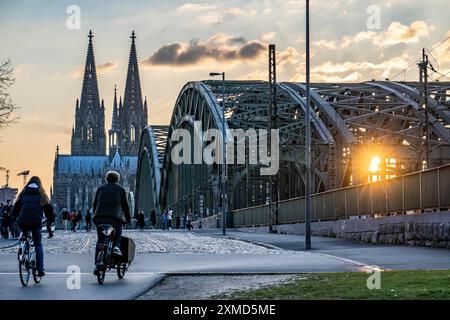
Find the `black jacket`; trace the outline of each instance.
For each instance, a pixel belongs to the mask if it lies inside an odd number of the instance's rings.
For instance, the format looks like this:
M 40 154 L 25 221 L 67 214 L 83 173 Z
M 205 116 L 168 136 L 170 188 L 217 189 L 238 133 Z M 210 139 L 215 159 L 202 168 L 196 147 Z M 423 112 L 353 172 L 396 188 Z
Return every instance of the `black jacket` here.
M 41 197 L 37 188 L 31 186 L 27 186 L 26 188 L 16 201 L 14 206 L 13 213 L 14 217 L 17 217 L 17 223 L 22 230 L 30 230 L 42 227 L 43 214 L 45 213 L 46 216 L 51 216 L 53 213 L 53 208 L 51 204 L 41 205 Z
M 129 208 L 125 189 L 121 186 L 116 183 L 108 182 L 98 188 L 94 199 L 93 206 L 94 214 L 92 219 L 95 224 L 97 217 L 111 217 L 119 219 L 123 223 L 130 223 L 131 217 L 129 212 Z

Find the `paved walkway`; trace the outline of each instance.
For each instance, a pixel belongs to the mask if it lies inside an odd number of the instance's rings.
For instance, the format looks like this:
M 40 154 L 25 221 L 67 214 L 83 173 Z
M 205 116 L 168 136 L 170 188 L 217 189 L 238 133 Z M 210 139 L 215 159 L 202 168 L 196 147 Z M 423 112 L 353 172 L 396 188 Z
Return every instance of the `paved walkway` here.
M 18 244 L 18 240 L 15 240 L 11 238 L 7 239 L 5 239 L 2 237 L 0 237 L 0 250 L 7 248 L 10 248 L 16 246 Z
M 343 259 L 348 259 L 359 263 L 362 265 L 376 265 L 384 269 L 450 269 L 450 250 L 434 248 L 393 245 L 376 245 L 368 244 L 341 239 L 322 237 L 312 237 L 312 248 L 311 253 L 329 255 Z M 227 231 L 227 237 L 267 244 L 288 250 L 299 251 L 304 251 L 304 236 L 262 233 L 245 232 L 232 229 Z M 218 237 L 223 237 L 221 231 L 214 230 L 197 230 L 198 233 Z
M 95 233 L 66 234 L 59 231 L 53 239 L 44 238 L 46 270 L 47 275 L 40 284 L 23 288 L 19 281 L 16 247 L 0 249 L 0 299 L 85 299 L 89 300 L 102 299 L 132 299 L 138 296 L 160 281 L 163 275 L 186 274 L 265 274 L 315 272 L 360 271 L 367 270 L 368 265 L 377 265 L 387 269 L 450 269 L 450 250 L 400 246 L 373 246 L 337 239 L 314 237 L 312 241 L 314 250 L 306 252 L 302 249 L 304 238 L 300 236 L 269 234 L 259 234 L 229 230 L 227 236 L 235 239 L 223 238 L 218 230 L 199 230 L 195 233 L 177 230 L 163 232 L 159 231 L 131 232 L 127 230 L 124 234 L 136 240 L 138 248 L 135 260 L 123 280 L 118 280 L 116 274 L 112 271 L 108 273 L 103 286 L 98 285 L 92 273 L 93 265 L 93 248 L 95 241 Z M 66 284 L 72 275 L 66 271 L 71 264 L 80 267 L 81 289 L 70 290 Z M 251 242 L 265 243 L 262 247 Z

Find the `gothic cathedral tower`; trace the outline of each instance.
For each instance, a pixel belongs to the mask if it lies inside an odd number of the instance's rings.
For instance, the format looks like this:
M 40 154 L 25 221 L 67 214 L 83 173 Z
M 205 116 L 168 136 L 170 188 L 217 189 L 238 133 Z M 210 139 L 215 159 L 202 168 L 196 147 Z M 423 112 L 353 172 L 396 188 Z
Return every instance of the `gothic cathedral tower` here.
M 106 155 L 105 115 L 105 109 L 103 99 L 100 104 L 95 61 L 92 40 L 93 36 L 91 30 L 88 36 L 89 40 L 82 88 L 81 99 L 76 101 L 75 125 L 72 130 L 71 151 L 71 155 L 98 155 L 96 156 Z
M 138 154 L 140 136 L 143 129 L 147 124 L 148 117 L 147 114 L 147 100 L 143 102 L 141 90 L 139 73 L 135 42 L 136 37 L 133 30 L 131 37 L 132 40 L 128 66 L 126 82 L 123 105 L 119 105 L 119 114 L 120 131 L 118 145 L 121 155 L 126 156 L 137 156 Z

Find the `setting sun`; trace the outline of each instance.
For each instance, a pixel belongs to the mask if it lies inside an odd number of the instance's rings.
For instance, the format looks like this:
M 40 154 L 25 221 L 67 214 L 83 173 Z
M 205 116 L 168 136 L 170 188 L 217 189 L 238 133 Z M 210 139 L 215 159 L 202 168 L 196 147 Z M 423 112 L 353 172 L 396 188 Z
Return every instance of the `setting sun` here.
M 369 168 L 369 171 L 372 172 L 378 172 L 380 169 L 380 158 L 378 156 L 374 156 L 371 161 Z

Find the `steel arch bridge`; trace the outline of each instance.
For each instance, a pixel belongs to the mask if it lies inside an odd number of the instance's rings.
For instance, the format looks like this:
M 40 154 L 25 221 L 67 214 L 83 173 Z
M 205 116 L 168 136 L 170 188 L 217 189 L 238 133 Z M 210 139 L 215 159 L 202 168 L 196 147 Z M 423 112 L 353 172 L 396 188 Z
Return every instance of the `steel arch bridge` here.
M 307 107 L 305 101 L 305 85 L 301 83 L 277 83 L 277 128 L 279 132 L 279 154 L 278 191 L 280 200 L 304 195 L 304 114 L 310 112 L 312 135 L 313 183 L 314 193 L 367 182 L 371 179 L 383 179 L 423 169 L 425 159 L 430 160 L 425 166 L 434 167 L 450 162 L 450 82 L 429 83 L 428 122 L 420 102 L 420 83 L 370 81 L 361 83 L 319 83 L 311 85 L 311 106 Z M 217 212 L 221 205 L 221 192 L 219 186 L 220 166 L 213 164 L 174 164 L 170 157 L 175 143 L 169 138 L 178 129 L 185 129 L 193 136 L 199 136 L 197 131 L 216 129 L 222 133 L 222 81 L 217 81 L 188 82 L 182 89 L 176 101 L 169 126 L 148 126 L 141 136 L 136 191 L 136 208 L 143 208 L 146 213 L 153 208 L 158 211 L 162 208 L 172 207 L 177 212 L 185 212 L 190 207 L 195 212 Z M 225 107 L 226 129 L 267 129 L 270 125 L 270 89 L 268 81 L 225 81 Z M 269 196 L 269 177 L 259 175 L 260 165 L 244 163 L 227 166 L 227 193 L 229 209 L 238 209 L 267 203 Z M 228 132 L 227 141 L 237 142 Z M 369 167 L 376 158 L 376 170 Z M 200 143 L 205 146 L 203 141 L 190 141 Z

